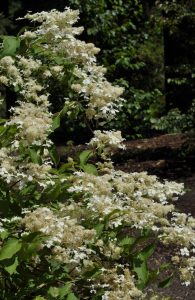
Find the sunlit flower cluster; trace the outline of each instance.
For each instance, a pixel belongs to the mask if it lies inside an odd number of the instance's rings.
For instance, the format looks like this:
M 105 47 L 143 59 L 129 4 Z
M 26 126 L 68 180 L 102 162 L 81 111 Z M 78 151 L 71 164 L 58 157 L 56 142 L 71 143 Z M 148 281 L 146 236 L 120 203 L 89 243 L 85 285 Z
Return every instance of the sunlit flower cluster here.
M 98 153 L 103 159 L 107 159 L 109 157 L 113 154 L 115 150 L 120 149 L 125 149 L 125 145 L 122 143 L 124 140 L 124 138 L 122 138 L 121 133 L 120 131 L 103 131 L 97 130 L 95 131 L 94 132 L 94 136 L 90 141 L 88 144 L 92 147 L 96 149 Z
M 121 273 L 117 273 L 118 270 L 120 270 L 121 266 L 119 266 L 112 269 L 106 270 L 105 270 L 100 277 L 100 281 L 101 280 L 111 288 L 112 289 L 106 291 L 102 297 L 102 300 L 111 300 L 118 299 L 123 300 L 121 299 L 127 300 L 138 299 L 142 299 L 144 298 L 142 292 L 135 287 L 135 284 L 132 276 L 127 268 L 124 268 L 123 272 Z
M 51 127 L 52 121 L 51 117 L 49 112 L 42 110 L 40 110 L 40 106 L 36 106 L 32 103 L 29 103 L 21 102 L 19 106 L 14 109 L 14 114 L 12 118 L 8 123 L 7 121 L 7 125 L 16 125 L 18 129 L 16 136 L 17 140 L 23 140 L 23 144 L 24 146 L 31 145 L 42 145 L 47 139 L 47 137 Z
M 113 268 L 107 262 L 108 266 L 104 266 L 98 256 L 98 251 L 92 250 L 91 245 L 97 240 L 96 245 L 98 247 L 101 254 L 108 258 L 116 259 L 120 257 L 120 250 L 116 257 L 116 252 L 121 249 L 115 246 L 112 242 L 105 243 L 102 239 L 101 241 L 96 239 L 96 231 L 93 229 L 86 229 L 80 224 L 83 220 L 74 218 L 75 210 L 74 204 L 68 205 L 61 205 L 61 208 L 57 213 L 46 207 L 42 207 L 36 208 L 33 212 L 29 211 L 25 212 L 25 216 L 22 221 L 22 223 L 25 227 L 25 235 L 29 232 L 40 232 L 47 236 L 47 240 L 41 246 L 51 249 L 51 257 L 64 262 L 71 268 L 76 276 L 90 270 L 99 265 L 100 270 L 99 276 L 90 280 L 89 284 L 90 294 L 96 294 L 100 289 L 104 290 L 102 297 L 102 299 L 128 299 L 126 300 L 137 299 L 143 296 L 142 292 L 136 288 L 134 278 L 126 266 L 121 264 Z
M 107 121 L 113 118 L 122 104 L 122 100 L 120 97 L 123 92 L 122 88 L 118 86 L 114 86 L 109 82 L 106 79 L 104 75 L 106 71 L 104 67 L 96 65 L 96 59 L 95 55 L 101 50 L 97 48 L 91 43 L 86 43 L 80 40 L 75 37 L 83 31 L 83 27 L 74 27 L 73 25 L 78 19 L 79 12 L 75 10 L 67 9 L 63 12 L 59 12 L 53 9 L 50 13 L 44 12 L 33 14 L 27 14 L 25 18 L 41 23 L 38 28 L 32 33 L 27 31 L 20 37 L 23 39 L 27 38 L 32 39 L 39 38 L 40 36 L 44 36 L 45 44 L 41 46 L 43 49 L 47 49 L 56 55 L 58 54 L 63 56 L 74 65 L 73 73 L 75 76 L 75 81 L 72 85 L 72 89 L 79 94 L 83 98 L 82 102 L 85 109 L 85 114 L 88 119 L 106 119 Z M 54 66 L 53 69 L 56 68 L 64 68 L 61 66 Z M 45 74 L 52 74 L 45 70 Z
M 16 148 L 11 146 L 10 148 L 0 148 L 0 176 L 8 185 L 12 185 L 16 188 L 20 187 L 20 189 L 24 187 L 26 183 L 34 181 L 39 183 L 40 187 L 44 188 L 50 185 L 54 184 L 53 176 L 49 172 L 51 169 L 51 165 L 47 163 L 44 163 L 40 165 L 37 163 L 28 162 L 28 160 L 22 160 Z
M 75 68 L 74 73 L 78 78 L 80 82 L 72 85 L 73 90 L 84 96 L 84 99 L 88 102 L 86 110 L 86 115 L 88 119 L 93 119 L 93 118 L 97 119 L 102 118 L 107 120 L 111 120 L 119 110 L 122 105 L 123 98 L 119 98 L 123 92 L 122 88 L 118 86 L 114 86 L 105 79 L 104 74 L 106 70 L 103 67 L 94 65 L 86 65 L 83 69 Z
M 115 213 L 107 226 L 113 228 L 120 226 L 130 226 L 137 229 L 150 228 L 157 234 L 162 242 L 166 244 L 175 244 L 179 246 L 175 248 L 175 252 L 178 256 L 178 264 L 185 266 L 180 269 L 182 281 L 192 281 L 195 271 L 193 263 L 194 258 L 195 233 L 194 235 L 195 219 L 182 213 L 176 213 L 172 200 L 176 200 L 178 196 L 183 194 L 183 184 L 179 184 L 174 182 L 165 181 L 164 183 L 158 181 L 156 176 L 147 175 L 145 172 L 128 174 L 121 171 L 111 171 L 101 176 L 94 176 L 83 173 L 77 173 L 74 178 L 72 187 L 69 188 L 69 192 L 82 193 L 86 195 L 83 201 L 94 218 L 99 218 L 100 222 L 106 216 L 115 211 Z M 103 249 L 112 257 L 112 243 Z M 120 254 L 120 249 L 117 251 L 117 245 L 113 244 L 115 250 L 113 255 Z M 184 271 L 188 273 L 188 278 L 184 280 Z M 168 215 L 172 215 L 170 221 Z M 98 244 L 102 244 L 99 240 Z

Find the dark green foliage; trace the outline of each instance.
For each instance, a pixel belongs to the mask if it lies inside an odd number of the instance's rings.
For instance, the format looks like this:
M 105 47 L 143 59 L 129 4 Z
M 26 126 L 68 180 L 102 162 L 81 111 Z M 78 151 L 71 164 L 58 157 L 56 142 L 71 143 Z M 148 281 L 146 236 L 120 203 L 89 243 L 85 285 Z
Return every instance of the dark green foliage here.
M 99 61 L 107 67 L 107 75 L 110 80 L 125 87 L 124 98 L 127 100 L 116 121 L 111 123 L 109 128 L 114 127 L 121 130 L 126 137 L 139 137 L 146 134 L 151 127 L 150 119 L 157 116 L 164 106 L 164 101 L 162 94 L 164 82 L 163 63 L 163 47 L 162 32 L 159 27 L 150 19 L 151 7 L 145 4 L 144 1 L 131 0 L 127 1 L 122 0 L 96 1 L 92 0 L 85 2 L 78 0 L 68 0 L 71 7 L 79 9 L 81 13 L 80 23 L 88 29 L 84 33 L 85 40 L 92 41 L 103 50 L 99 53 Z
M 194 83 L 195 73 L 194 69 L 195 67 L 195 41 L 194 37 L 195 27 L 195 1 L 176 1 L 170 0 L 168 1 L 157 1 L 156 5 L 161 17 L 159 16 L 158 20 L 164 28 L 164 41 L 165 55 L 164 59 L 165 61 L 166 93 L 167 111 L 171 108 L 179 108 L 182 112 L 186 112 L 190 107 L 195 96 L 195 87 Z

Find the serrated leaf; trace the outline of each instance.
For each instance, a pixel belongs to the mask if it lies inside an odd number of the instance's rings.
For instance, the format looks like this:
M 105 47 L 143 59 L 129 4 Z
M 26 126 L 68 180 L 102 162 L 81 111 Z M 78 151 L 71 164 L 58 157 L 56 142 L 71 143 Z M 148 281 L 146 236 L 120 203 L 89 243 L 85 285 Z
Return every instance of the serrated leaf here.
M 84 166 L 87 162 L 89 158 L 93 155 L 92 152 L 93 151 L 88 150 L 84 150 L 84 151 L 80 153 L 79 157 L 80 163 L 80 165 Z
M 34 233 L 30 233 L 28 236 L 24 236 L 23 239 L 22 247 L 20 252 L 19 255 L 20 260 L 25 260 L 29 259 L 35 255 L 36 255 L 39 250 L 40 250 L 40 246 L 43 241 L 47 239 L 47 237 L 43 236 L 42 236 L 40 232 L 32 232 Z
M 31 148 L 30 150 L 29 148 L 29 154 L 32 162 L 36 164 L 41 164 L 42 161 L 40 155 L 36 152 L 37 151 Z
M 0 261 L 6 259 L 12 258 L 21 248 L 22 244 L 21 243 L 18 239 L 11 239 L 6 242 L 6 243 L 2 248 L 0 252 Z
M 138 280 L 138 287 L 142 289 L 145 287 L 149 279 L 149 274 L 150 274 L 148 269 L 147 262 L 148 258 L 152 255 L 155 249 L 156 244 L 153 244 L 146 246 L 143 250 L 139 252 L 137 256 L 133 259 L 133 269 L 136 274 L 137 274 Z
M 138 254 L 138 258 L 140 258 L 144 260 L 146 260 L 153 254 L 156 247 L 156 245 L 154 244 L 152 244 L 147 246 Z
M 3 48 L 0 52 L 0 56 L 1 58 L 5 56 L 14 56 L 16 52 L 17 48 L 18 49 L 20 45 L 20 39 L 18 37 L 12 36 L 3 36 Z
M 0 126 L 0 134 L 4 133 L 5 131 L 5 127 L 4 126 Z
M 89 174 L 96 175 L 98 175 L 97 168 L 92 164 L 87 164 L 82 167 L 84 171 L 85 172 Z
M 5 270 L 11 275 L 15 273 L 16 271 L 17 266 L 19 265 L 18 260 L 18 258 L 16 257 L 13 264 L 9 266 L 5 267 Z
M 79 300 L 75 295 L 74 293 L 70 293 L 67 297 L 67 299 L 65 300 Z
M 133 269 L 136 274 L 137 274 L 138 280 L 138 287 L 141 289 L 143 289 L 148 281 L 149 275 L 148 269 L 146 261 L 139 258 L 134 258 L 133 261 Z
M 72 284 L 71 282 L 67 282 L 64 287 L 59 288 L 59 295 L 60 299 L 64 299 L 64 295 L 65 296 L 69 293 L 71 292 L 71 288 Z
M 105 224 L 100 224 L 102 223 L 98 224 L 95 226 L 95 228 L 97 235 L 99 235 L 103 232 Z

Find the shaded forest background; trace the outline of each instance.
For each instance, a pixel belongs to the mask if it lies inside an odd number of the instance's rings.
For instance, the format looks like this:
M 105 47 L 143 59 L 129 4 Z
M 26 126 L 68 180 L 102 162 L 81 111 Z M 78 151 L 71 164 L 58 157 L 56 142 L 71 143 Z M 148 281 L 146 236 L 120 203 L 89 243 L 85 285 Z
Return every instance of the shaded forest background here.
M 53 9 L 63 10 L 66 6 L 80 10 L 80 19 L 78 24 L 84 26 L 85 30 L 81 37 L 84 41 L 92 42 L 102 49 L 98 57 L 100 64 L 104 64 L 107 69 L 108 80 L 125 87 L 124 98 L 127 100 L 117 119 L 111 122 L 107 128 L 120 129 L 125 137 L 129 139 L 147 137 L 160 132 L 180 132 L 193 130 L 195 121 L 195 87 L 194 83 L 195 77 L 195 33 L 195 1 L 157 1 L 151 0 L 147 1 L 135 0 L 89 0 L 85 1 L 79 0 L 41 0 L 37 1 L 14 0 L 0 0 L 0 35 L 16 35 L 21 28 L 30 25 L 22 21 L 15 21 L 16 18 L 24 16 L 27 11 L 34 12 Z M 85 124 L 78 120 L 77 124 L 73 123 L 67 130 L 66 119 L 62 125 L 62 130 L 66 129 L 68 138 L 69 134 L 78 142 L 83 142 L 78 139 L 82 132 L 85 136 L 88 132 Z M 2 116 L 9 115 L 9 110 L 15 100 L 14 95 L 6 93 L 6 105 L 1 112 Z M 63 105 L 63 99 L 53 99 L 53 112 L 61 109 Z

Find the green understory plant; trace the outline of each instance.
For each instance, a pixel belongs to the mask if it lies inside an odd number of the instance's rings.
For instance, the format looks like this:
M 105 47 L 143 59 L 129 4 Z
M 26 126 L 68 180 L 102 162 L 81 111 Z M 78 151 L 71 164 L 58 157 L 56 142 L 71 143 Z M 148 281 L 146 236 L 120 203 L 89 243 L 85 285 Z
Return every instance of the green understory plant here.
M 195 118 L 195 101 L 193 101 L 191 106 L 186 113 L 181 113 L 181 111 L 177 108 L 171 110 L 166 114 L 168 115 L 163 116 L 158 119 L 153 118 L 151 121 L 153 124 L 153 128 L 160 131 L 169 133 L 173 133 L 186 132 L 194 129 L 195 126 L 194 122 Z

